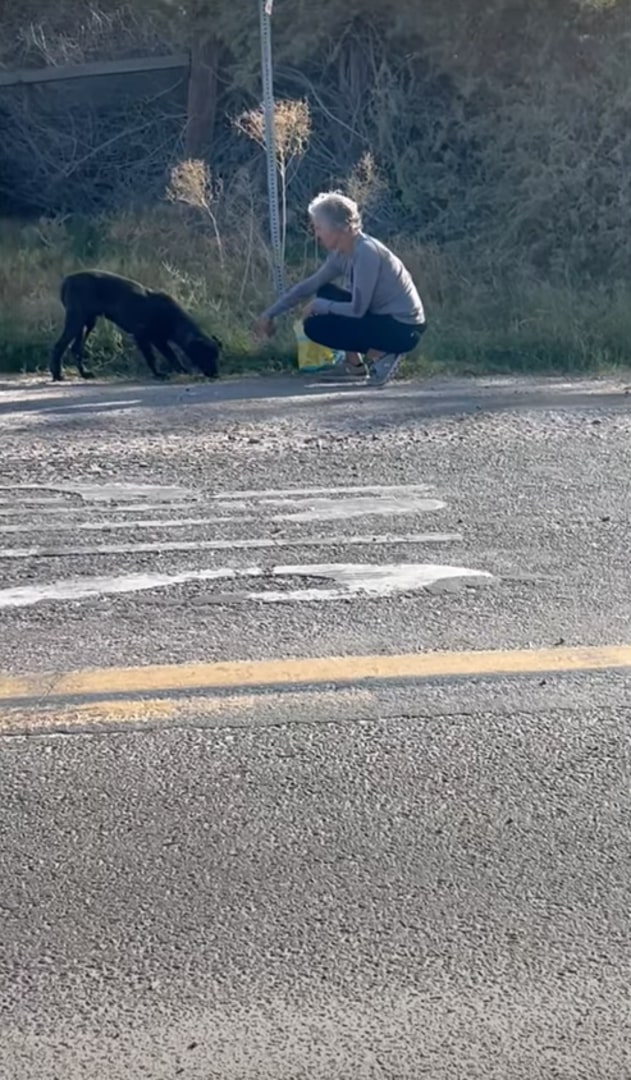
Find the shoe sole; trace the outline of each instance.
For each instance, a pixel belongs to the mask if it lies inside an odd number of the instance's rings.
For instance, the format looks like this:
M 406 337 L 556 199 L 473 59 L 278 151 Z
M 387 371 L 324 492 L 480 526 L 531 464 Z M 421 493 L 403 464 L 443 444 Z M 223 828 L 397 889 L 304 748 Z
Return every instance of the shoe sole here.
M 356 375 L 351 373 L 345 372 L 336 373 L 331 371 L 325 371 L 321 373 L 321 378 L 326 381 L 345 382 L 357 383 L 361 382 L 365 382 L 368 377 L 367 373 L 363 372 Z

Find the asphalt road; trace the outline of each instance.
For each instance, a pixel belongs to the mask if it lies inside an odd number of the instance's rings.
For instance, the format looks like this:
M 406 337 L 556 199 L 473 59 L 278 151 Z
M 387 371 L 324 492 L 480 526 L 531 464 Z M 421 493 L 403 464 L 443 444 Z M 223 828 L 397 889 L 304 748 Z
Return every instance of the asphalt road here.
M 631 643 L 628 541 L 631 401 L 622 382 L 542 383 L 532 380 L 398 384 L 380 392 L 273 379 L 206 386 L 50 385 L 8 381 L 0 386 L 0 1076 L 13 1080 L 392 1078 L 446 1080 L 590 1079 L 631 1076 L 629 746 L 631 662 L 618 647 Z

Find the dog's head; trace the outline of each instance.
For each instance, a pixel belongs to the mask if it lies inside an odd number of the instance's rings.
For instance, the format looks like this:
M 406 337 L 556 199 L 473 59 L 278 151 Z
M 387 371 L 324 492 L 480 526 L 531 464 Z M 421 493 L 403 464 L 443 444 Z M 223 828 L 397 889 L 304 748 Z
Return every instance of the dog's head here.
M 186 351 L 191 363 L 209 379 L 214 379 L 218 377 L 219 373 L 218 361 L 221 343 L 217 339 L 199 336 L 192 339 L 189 343 Z

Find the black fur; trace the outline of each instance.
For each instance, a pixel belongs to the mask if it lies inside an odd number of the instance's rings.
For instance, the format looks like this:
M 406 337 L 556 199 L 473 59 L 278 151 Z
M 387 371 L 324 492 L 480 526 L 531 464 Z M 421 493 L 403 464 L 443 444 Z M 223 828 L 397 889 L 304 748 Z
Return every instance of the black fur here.
M 50 370 L 54 381 L 62 381 L 62 359 L 69 345 L 82 378 L 92 378 L 92 373 L 85 368 L 83 361 L 83 347 L 98 318 L 102 316 L 132 335 L 154 376 L 162 380 L 170 373 L 157 369 L 153 348 L 157 349 L 168 362 L 169 370 L 182 372 L 186 370 L 173 350 L 172 345 L 177 346 L 193 366 L 210 379 L 218 378 L 218 360 L 221 343 L 215 338 L 207 336 L 176 302 L 168 294 L 147 289 L 135 281 L 105 271 L 83 271 L 68 275 L 62 282 L 61 298 L 66 314 L 64 328 L 52 351 Z

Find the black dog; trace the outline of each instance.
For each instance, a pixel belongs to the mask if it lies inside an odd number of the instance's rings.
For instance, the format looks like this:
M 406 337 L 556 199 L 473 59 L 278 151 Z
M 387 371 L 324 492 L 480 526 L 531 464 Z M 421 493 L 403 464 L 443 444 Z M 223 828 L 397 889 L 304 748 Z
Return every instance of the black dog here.
M 173 371 L 186 371 L 170 345 L 177 345 L 193 366 L 210 379 L 218 378 L 218 360 L 221 344 L 216 338 L 208 337 L 168 294 L 147 289 L 135 281 L 104 271 L 84 271 L 68 275 L 62 282 L 61 297 L 66 313 L 64 329 L 52 352 L 50 370 L 54 381 L 62 381 L 62 359 L 70 344 L 79 373 L 84 378 L 92 378 L 92 373 L 83 366 L 83 347 L 99 316 L 107 318 L 121 329 L 131 334 L 154 376 L 161 379 L 168 377 L 168 373 L 158 370 L 153 350 L 154 346 L 165 358 Z

